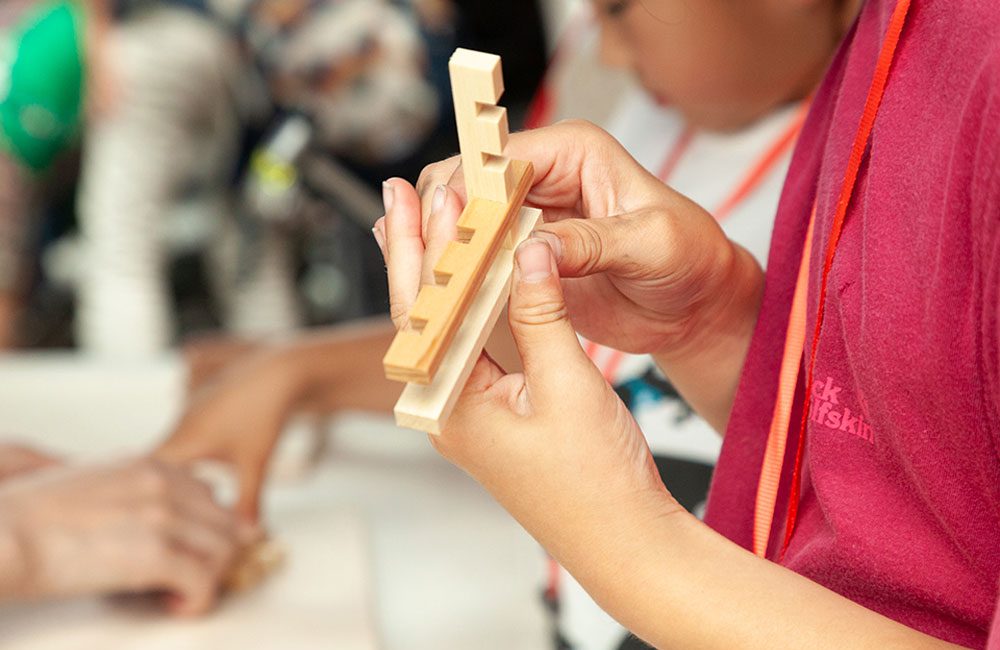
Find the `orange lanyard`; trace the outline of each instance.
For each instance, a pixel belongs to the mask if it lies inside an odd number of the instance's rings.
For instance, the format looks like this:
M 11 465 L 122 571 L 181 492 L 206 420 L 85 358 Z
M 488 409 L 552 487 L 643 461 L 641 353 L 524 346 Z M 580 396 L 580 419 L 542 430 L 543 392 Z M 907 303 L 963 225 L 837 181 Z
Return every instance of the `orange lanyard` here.
M 810 100 L 805 100 L 787 127 L 760 157 L 751 166 L 732 191 L 712 213 L 720 223 L 729 217 L 736 208 L 759 188 L 782 159 L 785 153 L 794 146 L 808 113 Z M 696 134 L 694 128 L 686 127 L 675 142 L 664 161 L 658 176 L 663 182 L 667 183 L 688 150 Z M 606 363 L 598 364 L 608 383 L 613 383 L 625 356 L 622 352 L 610 349 Z M 594 343 L 588 341 L 586 349 L 588 356 L 596 361 L 596 357 L 601 347 Z
M 732 191 L 711 213 L 721 223 L 761 185 L 787 152 L 794 146 L 808 113 L 810 98 L 801 102 L 800 107 L 789 124 L 753 164 Z M 682 132 L 668 154 L 658 175 L 660 180 L 667 184 L 698 133 L 692 127 L 686 127 Z
M 851 153 L 835 212 L 825 253 L 818 299 L 818 309 L 807 368 L 803 409 L 784 536 L 778 558 L 784 557 L 794 531 L 798 512 L 805 438 L 811 403 L 808 393 L 813 383 L 819 341 L 825 314 L 825 302 L 830 273 L 848 209 L 856 186 L 861 164 L 865 156 L 908 14 L 912 0 L 898 0 L 880 53 Z M 806 298 L 808 289 L 811 243 L 816 211 L 814 207 L 800 266 L 786 338 L 786 343 L 779 378 L 779 388 L 761 469 L 754 514 L 753 549 L 758 556 L 765 557 L 774 515 L 774 507 L 781 477 L 785 446 L 788 434 L 791 406 L 796 390 L 806 331 Z
M 695 135 L 695 131 L 692 127 L 686 126 L 679 136 L 666 157 L 657 176 L 663 183 L 667 183 L 690 146 Z

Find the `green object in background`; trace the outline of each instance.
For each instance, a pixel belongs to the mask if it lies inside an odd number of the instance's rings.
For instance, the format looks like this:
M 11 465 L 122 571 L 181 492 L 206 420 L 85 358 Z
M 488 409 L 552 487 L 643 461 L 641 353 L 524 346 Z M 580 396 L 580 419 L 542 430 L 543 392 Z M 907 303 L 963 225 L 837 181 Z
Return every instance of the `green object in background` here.
M 59 154 L 72 144 L 78 134 L 82 117 L 85 76 L 84 67 L 84 16 L 82 7 L 73 0 L 62 0 L 54 2 L 45 2 L 29 12 L 10 33 L 0 36 L 0 144 L 14 159 L 39 172 L 50 166 Z

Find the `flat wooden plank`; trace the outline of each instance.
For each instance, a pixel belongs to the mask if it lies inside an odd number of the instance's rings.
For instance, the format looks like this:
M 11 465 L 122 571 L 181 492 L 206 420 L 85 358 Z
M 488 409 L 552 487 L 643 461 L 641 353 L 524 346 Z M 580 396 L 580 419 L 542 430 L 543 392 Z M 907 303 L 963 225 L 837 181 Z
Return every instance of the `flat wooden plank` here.
M 470 199 L 459 221 L 459 229 L 473 233 L 468 242 L 456 241 L 449 244 L 435 270 L 436 276 L 448 278 L 446 285 L 426 285 L 420 292 L 411 312 L 410 328 L 401 330 L 395 338 L 383 361 L 387 378 L 403 382 L 428 384 L 433 379 L 474 297 L 481 286 L 486 274 L 508 234 L 533 180 L 533 170 L 530 162 L 510 161 L 520 180 L 511 201 L 505 204 L 477 198 Z
M 541 219 L 541 211 L 529 208 L 521 208 L 516 226 L 511 230 L 512 245 L 503 247 L 490 268 L 478 293 L 451 344 L 432 383 L 428 385 L 408 384 L 404 390 L 394 409 L 397 424 L 433 434 L 440 434 L 457 401 L 473 368 L 509 297 L 514 260 L 514 248 L 527 238 Z

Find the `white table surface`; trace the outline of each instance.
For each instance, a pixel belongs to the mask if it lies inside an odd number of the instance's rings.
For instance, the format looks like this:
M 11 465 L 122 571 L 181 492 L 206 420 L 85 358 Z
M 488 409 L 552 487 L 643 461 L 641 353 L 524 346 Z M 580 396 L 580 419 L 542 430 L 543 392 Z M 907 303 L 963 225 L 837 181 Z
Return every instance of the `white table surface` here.
M 421 434 L 399 430 L 383 419 L 348 416 L 334 425 L 324 458 L 316 468 L 304 472 L 298 460 L 309 434 L 304 427 L 292 427 L 264 504 L 271 531 L 288 548 L 288 565 L 258 592 L 236 597 L 210 618 L 194 622 L 173 620 L 92 600 L 32 607 L 0 607 L 0 648 L 15 650 L 142 650 L 246 647 L 256 650 L 310 648 L 408 650 L 542 650 L 550 648 L 545 618 L 538 596 L 545 561 L 536 543 L 470 479 L 438 457 Z M 141 365 L 98 364 L 66 355 L 0 356 L 0 438 L 28 441 L 79 458 L 105 458 L 146 449 L 167 430 L 182 406 L 184 374 L 176 359 Z

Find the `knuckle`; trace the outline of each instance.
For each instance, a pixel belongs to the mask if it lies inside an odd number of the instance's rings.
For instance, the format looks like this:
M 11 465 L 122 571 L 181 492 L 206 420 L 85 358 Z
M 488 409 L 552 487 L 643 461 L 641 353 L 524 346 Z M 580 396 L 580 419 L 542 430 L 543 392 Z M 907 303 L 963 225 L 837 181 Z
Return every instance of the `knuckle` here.
M 588 220 L 582 220 L 575 223 L 577 236 L 575 243 L 578 249 L 578 253 L 581 264 L 580 272 L 586 275 L 592 273 L 601 263 L 605 254 L 605 244 L 601 235 L 596 226 Z
M 390 307 L 390 317 L 397 330 L 401 330 L 405 328 L 408 322 L 408 310 L 405 306 L 397 304 L 392 304 Z
M 572 136 L 574 140 L 588 147 L 596 145 L 605 145 L 611 142 L 616 142 L 603 128 L 591 121 L 577 118 L 572 118 L 560 121 L 556 124 L 561 128 L 569 129 L 573 131 Z
M 511 309 L 511 318 L 516 324 L 537 326 L 559 322 L 568 318 L 566 304 L 561 300 L 548 300 L 536 304 L 524 305 Z
M 664 212 L 655 210 L 646 210 L 641 213 L 639 222 L 642 232 L 640 236 L 644 238 L 655 238 L 655 241 L 665 243 L 670 242 L 674 237 L 675 231 L 675 227 L 674 223 Z
M 422 171 L 415 186 L 417 192 L 420 196 L 424 196 L 427 192 L 431 191 L 439 185 L 447 183 L 451 176 L 453 175 L 455 166 L 454 159 L 451 159 L 427 165 Z
M 571 129 L 585 135 L 591 135 L 596 132 L 603 133 L 603 130 L 599 128 L 596 124 L 588 120 L 579 118 L 570 118 L 561 120 L 556 123 L 558 126 Z
M 427 190 L 431 182 L 431 178 L 433 177 L 433 171 L 431 168 L 435 165 L 432 165 L 424 168 L 421 172 L 415 185 L 415 189 L 420 196 L 423 196 Z

